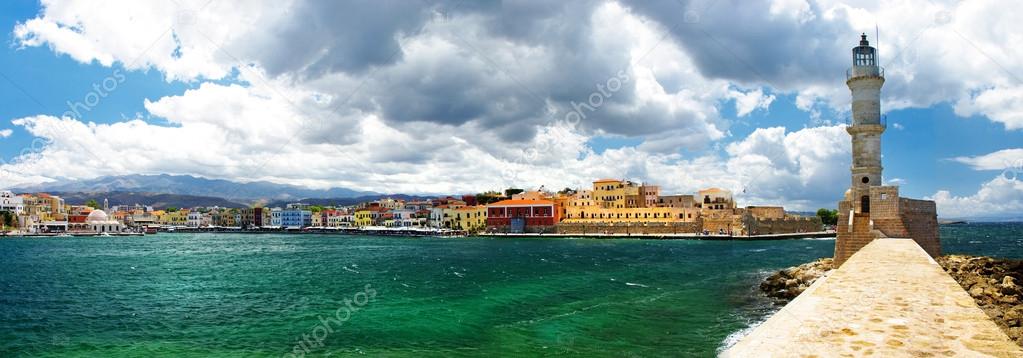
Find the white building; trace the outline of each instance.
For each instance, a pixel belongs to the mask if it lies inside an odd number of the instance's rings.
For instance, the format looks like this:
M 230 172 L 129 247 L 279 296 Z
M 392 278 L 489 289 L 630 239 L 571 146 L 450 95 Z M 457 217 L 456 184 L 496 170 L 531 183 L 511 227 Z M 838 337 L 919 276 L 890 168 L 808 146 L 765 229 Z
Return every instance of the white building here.
M 271 220 L 270 225 L 275 227 L 279 227 L 282 226 L 282 210 L 280 207 L 276 207 L 271 209 Z
M 24 211 L 24 203 L 22 198 L 14 194 L 13 192 L 4 190 L 5 191 L 0 191 L 0 211 L 8 211 L 20 216 Z
M 354 215 L 348 214 L 343 214 L 341 215 L 328 216 L 327 227 L 347 227 L 354 226 Z
M 406 209 L 400 209 L 398 210 L 393 210 L 392 212 L 393 226 L 402 227 L 412 227 L 423 226 L 426 220 L 416 217 L 416 210 Z
M 186 220 L 186 226 L 195 228 L 205 226 L 203 222 L 203 213 L 196 210 L 193 210 L 188 213 Z
M 115 220 L 111 220 L 103 210 L 94 210 L 86 217 L 86 226 L 94 232 L 98 233 L 121 232 L 123 225 L 119 222 Z

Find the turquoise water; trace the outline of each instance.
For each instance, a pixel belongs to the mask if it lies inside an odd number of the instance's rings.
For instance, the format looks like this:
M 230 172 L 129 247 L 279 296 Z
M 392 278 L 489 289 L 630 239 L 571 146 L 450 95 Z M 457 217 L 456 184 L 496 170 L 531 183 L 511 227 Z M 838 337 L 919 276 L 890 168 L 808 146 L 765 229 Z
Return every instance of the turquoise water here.
M 832 240 L 804 240 L 749 242 L 558 239 L 425 239 L 331 236 L 197 234 L 163 234 L 138 238 L 0 239 L 0 356 L 284 356 L 295 351 L 311 356 L 381 356 L 404 357 L 443 356 L 713 356 L 730 335 L 769 315 L 776 307 L 756 292 L 757 283 L 771 271 L 832 254 Z M 1019 226 L 1008 227 L 1016 242 L 1011 245 L 971 244 L 960 227 L 949 244 L 951 251 L 984 251 L 986 245 L 1020 256 Z

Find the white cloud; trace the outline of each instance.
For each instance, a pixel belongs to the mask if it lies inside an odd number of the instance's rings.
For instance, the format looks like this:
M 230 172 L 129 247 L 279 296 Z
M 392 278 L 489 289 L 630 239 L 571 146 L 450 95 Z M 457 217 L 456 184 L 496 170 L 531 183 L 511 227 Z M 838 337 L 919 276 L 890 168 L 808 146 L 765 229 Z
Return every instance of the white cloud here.
M 1006 149 L 983 155 L 971 157 L 964 156 L 953 158 L 953 160 L 967 165 L 976 170 L 994 170 L 1017 169 L 1023 170 L 1023 149 L 1019 148 L 1014 148 L 1010 149 Z
M 1008 178 L 1000 175 L 982 185 L 976 194 L 965 196 L 955 196 L 945 190 L 938 191 L 933 197 L 927 198 L 936 202 L 939 216 L 950 218 L 1011 218 L 1019 219 L 1023 209 L 1023 181 L 1013 178 Z
M 743 93 L 737 90 L 733 90 L 729 91 L 729 97 L 734 99 L 736 108 L 737 116 L 742 117 L 749 115 L 753 111 L 758 109 L 767 110 L 775 99 L 775 95 L 765 95 L 761 88 Z
M 9 129 L 4 129 L 0 130 L 0 138 L 5 138 L 9 137 L 13 134 L 13 130 Z
M 962 116 L 971 116 L 977 114 L 986 115 L 992 120 L 1003 124 L 1007 130 L 1023 129 L 1023 87 L 1015 87 L 1011 88 L 992 88 L 983 90 L 968 97 L 962 98 L 955 104 L 955 114 Z
M 781 203 L 800 210 L 833 205 L 848 184 L 849 138 L 841 126 L 831 126 L 827 114 L 848 112 L 849 94 L 841 79 L 859 32 L 881 24 L 880 55 L 888 77 L 884 91 L 885 110 L 952 102 L 958 116 L 983 115 L 1011 130 L 1023 128 L 1023 86 L 1011 75 L 1023 73 L 1023 48 L 1005 43 L 1023 43 L 1023 9 L 992 1 L 870 1 L 849 5 L 835 1 L 781 0 L 738 7 L 696 6 L 698 23 L 677 25 L 685 5 L 667 1 L 665 10 L 645 2 L 553 2 L 535 6 L 437 3 L 422 7 L 400 5 L 374 12 L 372 6 L 333 12 L 317 11 L 319 6 L 345 7 L 345 3 L 290 1 L 236 6 L 232 2 L 44 1 L 41 13 L 14 26 L 16 46 L 44 46 L 84 63 L 161 71 L 168 81 L 200 82 L 182 94 L 145 101 L 146 111 L 169 122 L 130 120 L 104 124 L 35 115 L 13 121 L 35 136 L 53 140 L 47 147 L 1 167 L 12 181 L 39 182 L 61 176 L 76 178 L 135 173 L 178 173 L 239 180 L 261 179 L 320 187 L 335 186 L 390 192 L 452 192 L 491 189 L 506 185 L 586 186 L 595 177 L 626 177 L 660 183 L 667 191 L 688 192 L 707 186 L 727 187 L 751 204 Z M 738 118 L 771 107 L 776 94 L 795 94 L 797 108 L 810 112 L 819 127 L 787 132 L 782 128 L 760 128 L 745 138 L 731 138 L 719 106 L 733 99 Z M 575 127 L 555 121 L 622 69 L 630 80 Z M 585 143 L 596 134 L 643 139 L 642 145 L 594 153 Z M 999 166 L 986 156 L 955 159 L 979 169 Z M 691 156 L 679 154 L 711 148 L 724 148 L 724 152 Z M 334 21 L 336 12 L 367 21 Z M 741 27 L 706 27 L 740 21 Z

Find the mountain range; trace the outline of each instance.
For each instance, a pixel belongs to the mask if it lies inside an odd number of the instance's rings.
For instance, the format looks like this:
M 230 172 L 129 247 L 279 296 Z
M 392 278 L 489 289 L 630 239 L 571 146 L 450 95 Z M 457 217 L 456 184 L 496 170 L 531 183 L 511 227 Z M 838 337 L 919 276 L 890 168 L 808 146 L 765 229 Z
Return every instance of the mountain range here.
M 379 195 L 379 193 L 359 191 L 345 188 L 311 189 L 295 185 L 281 184 L 264 181 L 257 181 L 241 183 L 222 179 L 210 179 L 186 175 L 163 175 L 139 175 L 105 176 L 92 179 L 59 181 L 19 188 L 10 189 L 16 192 L 111 193 L 117 192 L 170 194 L 199 197 L 222 198 L 232 202 L 245 203 L 257 202 L 290 201 L 309 198 L 325 199 L 330 198 L 352 198 Z

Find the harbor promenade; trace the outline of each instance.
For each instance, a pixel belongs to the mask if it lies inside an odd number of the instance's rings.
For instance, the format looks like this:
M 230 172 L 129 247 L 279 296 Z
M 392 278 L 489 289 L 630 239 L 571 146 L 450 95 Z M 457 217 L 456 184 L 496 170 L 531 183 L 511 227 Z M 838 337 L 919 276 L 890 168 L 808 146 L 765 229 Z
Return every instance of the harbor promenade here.
M 977 305 L 967 292 L 950 276 L 912 239 L 879 239 L 873 241 L 852 256 L 844 265 L 818 280 L 804 292 L 721 355 L 725 357 L 856 357 L 860 356 L 905 357 L 960 356 L 965 357 L 1023 357 L 1023 350 L 1011 341 Z

